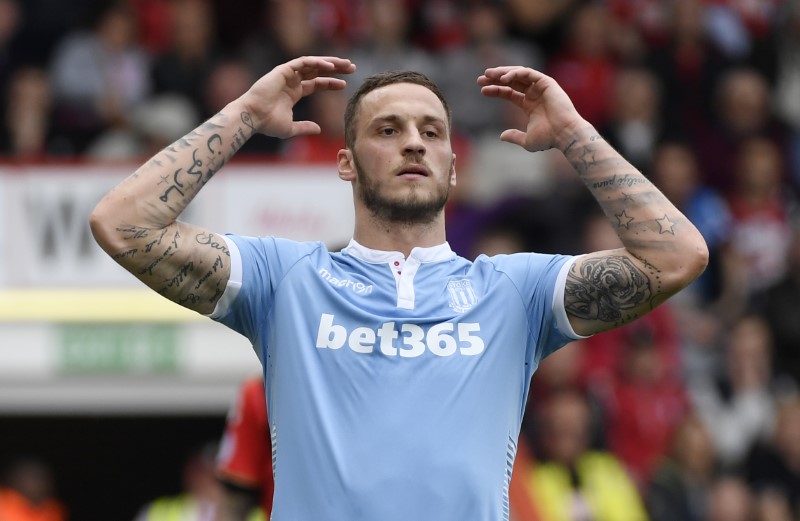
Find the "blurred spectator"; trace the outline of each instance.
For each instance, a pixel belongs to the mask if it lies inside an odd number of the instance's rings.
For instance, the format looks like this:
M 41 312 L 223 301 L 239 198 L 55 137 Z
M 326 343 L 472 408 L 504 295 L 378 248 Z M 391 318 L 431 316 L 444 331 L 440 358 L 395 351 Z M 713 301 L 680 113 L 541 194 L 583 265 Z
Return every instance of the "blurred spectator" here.
M 732 476 L 721 476 L 714 481 L 709 492 L 709 503 L 706 521 L 755 521 L 755 508 L 753 495 L 747 485 L 740 477 Z
M 709 108 L 718 79 L 727 66 L 727 61 L 717 47 L 708 39 L 704 25 L 704 5 L 701 0 L 676 0 L 667 6 L 667 37 L 664 42 L 652 48 L 647 61 L 649 65 L 659 79 L 664 97 L 662 103 L 663 120 L 671 135 L 696 134 L 706 131 L 711 115 Z
M 267 404 L 263 377 L 259 375 L 247 379 L 241 384 L 235 404 L 229 411 L 217 461 L 217 475 L 224 488 L 217 521 L 251 521 L 268 519 L 271 512 L 274 486 L 272 468 L 272 460 L 271 439 L 267 413 Z
M 2 122 L 4 129 L 0 134 L 5 137 L 0 141 L 0 152 L 4 153 L 17 158 L 30 158 L 43 157 L 47 151 L 47 141 L 50 132 L 51 114 L 51 93 L 46 73 L 42 70 L 34 67 L 26 67 L 17 70 L 11 77 L 7 94 L 7 109 Z
M 715 300 L 724 291 L 720 286 L 725 282 L 721 280 L 720 256 L 724 254 L 723 249 L 730 238 L 732 218 L 727 202 L 716 190 L 704 184 L 693 150 L 686 143 L 674 140 L 666 140 L 659 143 L 654 153 L 652 166 L 649 170 L 651 180 L 701 232 L 710 251 L 711 261 L 706 271 L 689 289 L 699 301 L 700 305 L 705 305 Z
M 739 14 L 727 0 L 706 0 L 705 23 L 709 38 L 713 40 L 718 48 L 729 58 L 736 61 L 744 59 L 752 51 L 752 40 L 744 21 Z M 766 4 L 768 0 L 759 3 Z M 735 3 L 740 4 L 737 0 Z
M 526 251 L 526 241 L 522 229 L 503 222 L 492 222 L 476 231 L 474 240 L 472 246 L 471 258 L 474 258 L 483 253 L 488 256 L 517 253 Z
M 467 32 L 467 40 L 463 45 L 437 55 L 437 60 L 441 60 L 442 68 L 440 85 L 453 111 L 453 127 L 473 138 L 489 133 L 495 141 L 499 141 L 497 135 L 508 127 L 508 104 L 482 96 L 474 81 L 488 68 L 501 64 L 520 63 L 539 70 L 543 65 L 542 57 L 536 48 L 508 36 L 506 20 L 507 13 L 502 4 L 489 0 L 473 0 L 465 7 L 464 20 Z M 480 104 L 481 110 L 473 109 Z M 500 172 L 504 168 L 495 168 Z M 518 109 L 512 106 L 516 113 Z
M 204 119 L 212 115 L 207 109 L 205 101 L 206 86 L 212 71 L 220 58 L 217 47 L 215 29 L 208 0 L 174 0 L 169 6 L 170 34 L 171 38 L 168 46 L 164 52 L 156 56 L 152 66 L 152 79 L 155 92 L 161 94 L 181 95 L 194 104 L 195 109 Z
M 253 76 L 252 70 L 248 67 L 244 60 L 236 59 L 224 59 L 215 64 L 211 70 L 204 86 L 203 111 L 204 117 L 209 117 L 217 113 L 229 103 L 246 92 L 257 78 Z M 258 154 L 272 154 L 278 151 L 281 140 L 261 134 L 256 134 L 245 143 L 238 153 L 239 155 Z M 296 110 L 294 119 L 308 119 L 300 116 Z M 314 97 L 305 98 L 309 104 Z M 335 161 L 335 154 L 330 157 L 330 161 Z M 337 115 L 341 120 L 343 112 Z
M 747 288 L 742 264 L 737 257 L 730 254 L 729 245 L 732 217 L 726 200 L 712 188 L 703 184 L 694 154 L 691 148 L 683 142 L 666 140 L 657 145 L 650 174 L 653 182 L 699 230 L 706 241 L 710 254 L 710 262 L 705 272 L 689 286 L 671 300 L 670 305 L 675 314 L 680 337 L 682 373 L 689 378 L 715 370 L 718 359 L 717 346 L 723 327 L 741 314 L 746 304 Z
M 210 71 L 206 81 L 202 107 L 204 116 L 212 116 L 249 89 L 250 85 L 257 79 L 243 61 L 234 59 L 229 59 L 218 62 Z
M 711 435 L 717 448 L 720 461 L 725 470 L 739 470 L 749 452 L 756 443 L 768 439 L 774 429 L 775 407 L 775 392 L 771 366 L 771 340 L 768 327 L 762 319 L 754 315 L 747 315 L 740 318 L 732 327 L 727 338 L 723 371 L 717 377 L 695 378 L 690 384 L 690 393 L 695 408 Z
M 740 23 L 744 32 L 748 40 L 759 39 L 765 37 L 772 27 L 779 13 L 779 9 L 781 5 L 786 0 L 761 0 L 757 1 L 737 0 L 706 0 L 707 3 L 719 9 L 726 11 Z
M 470 146 L 467 159 L 457 153 L 457 167 L 459 174 L 464 174 L 469 184 L 462 193 L 463 197 L 472 203 L 484 207 L 497 204 L 503 205 L 503 201 L 511 197 L 546 198 L 557 190 L 558 179 L 556 177 L 554 162 L 560 157 L 556 151 L 548 150 L 532 154 L 521 148 L 500 140 L 499 134 L 507 128 L 523 129 L 527 123 L 523 112 L 513 105 L 508 103 L 502 105 L 499 115 L 502 119 L 489 124 L 488 120 L 478 127 L 486 129 L 468 139 Z M 463 112 L 479 112 L 464 106 Z
M 217 451 L 216 444 L 211 443 L 193 450 L 189 455 L 182 470 L 182 480 L 183 492 L 177 495 L 160 497 L 145 505 L 136 517 L 134 521 L 215 521 L 222 492 L 221 487 L 215 476 L 215 459 Z
M 798 93 L 800 89 L 800 0 L 785 0 L 784 8 L 779 19 L 775 24 L 775 48 L 771 50 L 777 58 L 776 83 L 774 95 L 775 111 L 791 127 L 790 142 L 790 152 L 791 180 L 797 194 L 800 195 L 800 97 Z
M 536 463 L 528 442 L 524 436 L 520 435 L 518 441 L 516 455 L 509 485 L 509 493 L 510 521 L 543 521 L 540 511 L 539 501 L 528 486 L 527 479 L 529 475 L 533 473 Z
M 326 163 L 330 164 L 336 159 L 338 151 L 345 147 L 344 136 L 344 123 L 343 116 L 347 102 L 347 97 L 344 91 L 324 90 L 309 98 L 310 120 L 319 124 L 321 130 L 319 134 L 296 136 L 288 140 L 282 141 L 281 157 L 289 162 L 312 163 Z
M 792 515 L 792 510 L 785 496 L 774 490 L 764 490 L 756 495 L 755 499 L 756 503 L 755 508 L 757 521 L 795 521 L 798 519 Z
M 670 373 L 664 366 L 660 354 L 661 348 L 651 324 L 641 321 L 636 321 L 626 327 L 625 344 L 619 354 L 618 373 L 607 396 L 603 397 L 608 448 L 623 462 L 638 484 L 644 485 L 657 465 L 667 452 L 674 432 L 688 411 L 689 401 L 682 381 L 675 372 Z
M 467 30 L 463 18 L 464 2 L 460 0 L 406 0 L 406 5 L 410 9 L 411 21 L 411 41 L 432 53 L 442 53 L 464 45 L 467 39 Z
M 522 35 L 527 39 L 538 42 L 544 46 L 548 55 L 558 46 L 559 33 L 574 9 L 580 4 L 580 0 L 508 0 L 508 4 L 514 31 Z
M 19 32 L 21 15 L 19 6 L 16 0 L 0 0 L 0 117 L 5 122 L 5 112 L 7 105 L 7 89 L 15 69 L 19 66 L 15 54 L 15 38 Z
M 316 25 L 315 10 L 317 3 L 313 0 L 264 0 L 263 18 L 261 22 L 261 29 L 243 43 L 242 53 L 247 63 L 251 68 L 254 75 L 261 76 L 276 66 L 298 56 L 323 54 L 331 55 L 336 53 L 337 49 L 331 49 L 330 42 L 325 39 L 325 33 Z
M 137 20 L 139 44 L 152 56 L 161 54 L 167 50 L 170 44 L 170 34 L 172 22 L 172 14 L 169 3 L 173 0 L 128 0 L 135 14 Z
M 592 448 L 606 447 L 606 434 L 604 429 L 605 417 L 605 411 L 598 397 L 589 392 L 585 387 L 585 383 L 581 379 L 582 360 L 586 353 L 587 349 L 584 341 L 575 341 L 561 348 L 542 360 L 532 379 L 528 402 L 522 428 L 524 436 L 534 445 L 536 440 L 538 426 L 542 408 L 548 404 L 551 397 L 566 393 L 577 392 L 584 396 L 590 412 L 588 446 Z
M 51 470 L 44 462 L 34 458 L 20 458 L 12 463 L 5 473 L 4 479 L 0 484 L 0 520 L 7 521 L 66 521 L 68 517 L 66 509 L 56 497 L 54 487 L 54 482 Z
M 208 0 L 211 10 L 211 18 L 214 22 L 215 39 L 225 54 L 235 53 L 248 39 L 264 30 L 261 22 L 265 15 L 265 9 L 269 9 L 269 4 L 272 0 L 267 1 L 261 0 Z
M 777 148 L 781 163 L 786 157 L 786 129 L 782 123 L 776 119 L 772 111 L 769 86 L 764 76 L 752 68 L 736 68 L 730 70 L 721 77 L 712 105 L 713 109 L 713 117 L 706 128 L 694 135 L 693 141 L 701 166 L 705 182 L 726 195 L 734 188 L 734 178 L 732 174 L 736 169 L 736 159 L 744 142 L 750 139 L 760 137 L 772 141 Z
M 726 200 L 714 189 L 704 184 L 693 150 L 684 142 L 673 140 L 665 140 L 657 145 L 649 173 L 652 181 L 700 231 L 706 242 L 712 256 L 722 255 L 722 249 L 729 239 L 732 217 Z M 704 302 L 712 301 L 719 290 L 713 286 L 719 284 L 718 276 L 713 265 L 692 288 Z M 711 280 L 709 275 L 713 275 L 717 280 Z
M 697 416 L 690 414 L 685 417 L 673 435 L 669 452 L 655 470 L 646 486 L 646 505 L 652 521 L 705 521 L 708 504 L 708 494 L 715 475 L 716 467 L 716 459 L 715 448 L 709 433 L 704 424 Z
M 796 395 L 780 401 L 778 406 L 774 436 L 765 443 L 760 444 L 753 452 L 748 460 L 747 471 L 748 478 L 758 493 L 772 493 L 783 497 L 796 519 L 800 518 L 800 398 Z
M 263 0 L 262 17 L 260 21 L 260 29 L 244 41 L 241 50 L 241 58 L 250 71 L 251 78 L 255 79 L 270 71 L 274 67 L 298 56 L 311 55 L 335 55 L 343 50 L 335 48 L 333 42 L 329 39 L 331 28 L 323 29 L 324 22 L 318 10 L 324 5 L 316 0 Z M 245 146 L 244 152 L 274 153 L 279 151 L 283 144 L 280 140 L 260 135 Z M 294 107 L 293 111 L 296 120 L 312 120 L 312 105 L 315 96 L 302 98 Z M 339 12 L 336 6 L 325 3 L 332 11 L 326 13 Z M 226 77 L 219 74 L 218 79 L 224 82 Z M 330 162 L 335 161 L 335 154 L 329 157 Z M 343 111 L 335 115 L 343 119 Z M 347 52 L 346 57 L 353 59 Z
M 390 70 L 412 70 L 425 74 L 439 84 L 442 77 L 441 66 L 435 62 L 427 52 L 411 43 L 409 38 L 410 24 L 409 13 L 404 4 L 404 0 L 370 0 L 365 3 L 366 20 L 365 25 L 366 32 L 363 41 L 357 42 L 354 48 L 348 52 L 350 60 L 357 65 L 357 70 L 347 78 L 348 91 L 352 92 L 367 77 L 375 73 Z M 474 77 L 469 87 L 477 88 Z
M 741 257 L 747 269 L 748 294 L 752 295 L 781 279 L 786 271 L 787 255 L 791 232 L 789 220 L 789 208 L 783 181 L 783 159 L 779 149 L 772 141 L 761 138 L 753 138 L 743 142 L 736 155 L 733 185 L 728 197 L 733 219 L 731 231 L 731 243 L 732 253 Z
M 126 126 L 131 109 L 144 99 L 150 89 L 148 62 L 146 55 L 137 45 L 135 20 L 129 7 L 123 1 L 117 1 L 101 9 L 90 32 L 78 32 L 71 34 L 57 45 L 51 69 L 51 84 L 53 92 L 55 115 L 54 127 L 57 137 L 56 153 L 74 154 L 83 152 L 90 141 L 101 132 L 113 126 Z
M 611 101 L 617 73 L 616 63 L 612 52 L 609 25 L 609 15 L 606 5 L 599 3 L 587 3 L 580 6 L 569 20 L 565 38 L 558 52 L 547 66 L 550 75 L 562 86 L 584 118 L 597 127 L 601 128 L 609 122 L 611 115 Z
M 548 397 L 567 391 L 574 390 L 582 391 L 580 377 L 581 360 L 587 350 L 583 340 L 570 343 L 545 358 L 540 364 L 532 379 L 530 396 L 534 402 L 546 403 Z
M 627 521 L 646 520 L 647 516 L 640 496 L 635 485 L 628 476 L 621 462 L 611 453 L 589 449 L 590 425 L 590 410 L 585 400 L 579 393 L 565 392 L 551 397 L 543 407 L 538 421 L 541 431 L 541 450 L 536 467 L 528 477 L 528 485 L 538 501 L 543 521 Z
M 668 5 L 661 0 L 606 0 L 610 13 L 616 22 L 616 27 L 631 28 L 635 29 L 643 39 L 642 43 L 648 47 L 653 47 L 664 42 L 666 37 L 668 22 Z
M 670 304 L 663 304 L 646 315 L 624 326 L 595 335 L 585 340 L 586 352 L 582 357 L 581 378 L 589 391 L 602 396 L 610 396 L 619 374 L 618 370 L 630 341 L 644 327 L 652 336 L 663 376 L 669 379 L 676 378 L 680 373 L 680 340 L 676 319 Z M 621 247 L 621 243 L 614 229 L 602 213 L 597 211 L 588 215 L 583 227 L 581 253 L 613 249 Z
M 600 133 L 639 170 L 645 172 L 649 169 L 657 144 L 664 131 L 661 119 L 662 115 L 660 110 L 661 94 L 658 82 L 654 75 L 645 68 L 627 68 L 619 71 L 614 86 L 611 108 L 612 112 L 608 123 Z
M 792 237 L 789 245 L 787 271 L 784 277 L 766 289 L 762 298 L 758 300 L 763 302 L 762 315 L 769 325 L 774 340 L 774 366 L 777 375 L 784 375 L 792 380 L 793 386 L 800 388 L 800 323 L 800 258 L 800 228 L 796 224 L 792 231 Z
M 193 105 L 185 98 L 176 94 L 163 94 L 150 97 L 132 111 L 130 127 L 112 129 L 100 135 L 87 149 L 86 155 L 93 159 L 114 161 L 147 158 L 184 136 L 188 130 L 200 124 L 200 118 Z

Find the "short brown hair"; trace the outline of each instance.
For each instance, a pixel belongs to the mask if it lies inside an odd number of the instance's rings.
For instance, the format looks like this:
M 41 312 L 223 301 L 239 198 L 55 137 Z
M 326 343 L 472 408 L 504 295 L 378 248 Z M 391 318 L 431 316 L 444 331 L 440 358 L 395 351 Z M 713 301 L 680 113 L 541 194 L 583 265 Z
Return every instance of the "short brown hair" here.
M 352 149 L 355 141 L 355 131 L 356 115 L 361 99 L 368 93 L 385 86 L 401 83 L 409 83 L 422 86 L 433 92 L 440 100 L 447 115 L 448 126 L 452 125 L 452 114 L 442 92 L 435 83 L 422 73 L 411 71 L 389 71 L 372 75 L 366 78 L 349 100 L 345 112 L 345 143 L 347 147 Z

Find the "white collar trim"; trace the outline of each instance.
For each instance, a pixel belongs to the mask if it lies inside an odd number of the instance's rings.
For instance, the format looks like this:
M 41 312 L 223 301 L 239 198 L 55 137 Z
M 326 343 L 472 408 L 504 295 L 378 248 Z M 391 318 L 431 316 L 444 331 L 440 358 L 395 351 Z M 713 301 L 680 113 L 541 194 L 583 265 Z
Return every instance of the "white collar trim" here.
M 354 257 L 369 263 L 384 263 L 399 259 L 406 260 L 404 256 L 401 252 L 376 250 L 368 248 L 351 239 L 348 245 L 342 251 Z M 421 263 L 426 263 L 444 261 L 452 259 L 455 255 L 447 242 L 445 242 L 439 245 L 431 247 L 417 247 L 413 248 L 408 259 L 414 259 Z

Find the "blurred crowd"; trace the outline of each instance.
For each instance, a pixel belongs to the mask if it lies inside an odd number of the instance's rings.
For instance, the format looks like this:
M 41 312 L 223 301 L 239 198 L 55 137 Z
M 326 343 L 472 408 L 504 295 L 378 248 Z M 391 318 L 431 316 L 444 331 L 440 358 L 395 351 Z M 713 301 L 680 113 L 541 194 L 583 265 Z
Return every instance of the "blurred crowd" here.
M 0 152 L 6 161 L 143 159 L 176 139 L 246 90 L 256 78 L 293 56 L 315 54 L 350 57 L 359 67 L 347 90 L 375 71 L 403 68 L 424 72 L 441 85 L 454 111 L 454 136 L 459 184 L 447 208 L 448 240 L 463 256 L 520 251 L 575 254 L 620 246 L 613 229 L 559 153 L 530 154 L 498 140 L 501 130 L 525 124 L 509 104 L 481 97 L 475 80 L 486 67 L 520 63 L 544 70 L 563 86 L 582 115 L 675 203 L 703 233 L 711 253 L 710 266 L 699 280 L 652 313 L 625 327 L 571 344 L 544 361 L 534 377 L 521 439 L 535 461 L 524 480 L 537 504 L 541 520 L 799 521 L 800 513 L 800 225 L 796 202 L 800 191 L 800 0 L 136 0 L 116 1 L 0 0 Z M 342 113 L 349 91 L 321 93 L 299 102 L 295 117 L 319 122 L 323 133 L 282 142 L 259 135 L 240 153 L 300 162 L 332 161 L 343 144 Z

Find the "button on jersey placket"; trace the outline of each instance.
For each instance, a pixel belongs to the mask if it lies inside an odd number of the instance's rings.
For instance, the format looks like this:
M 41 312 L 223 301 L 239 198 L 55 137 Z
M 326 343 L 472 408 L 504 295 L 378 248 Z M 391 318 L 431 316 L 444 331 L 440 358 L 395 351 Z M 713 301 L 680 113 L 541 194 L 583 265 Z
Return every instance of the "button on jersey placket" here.
M 420 265 L 420 261 L 412 256 L 407 259 L 397 259 L 390 261 L 390 267 L 395 278 L 397 293 L 397 307 L 401 309 L 414 309 L 415 305 L 415 301 L 414 278 Z

